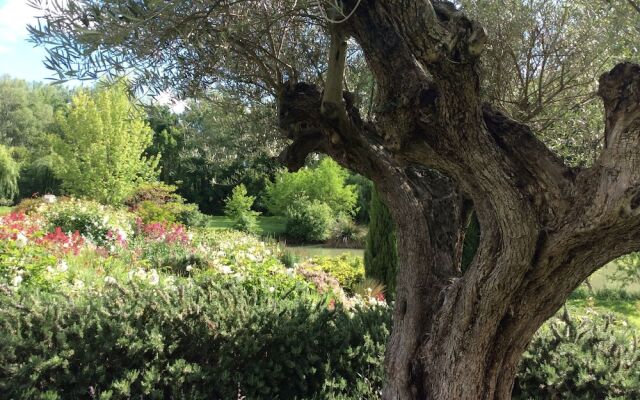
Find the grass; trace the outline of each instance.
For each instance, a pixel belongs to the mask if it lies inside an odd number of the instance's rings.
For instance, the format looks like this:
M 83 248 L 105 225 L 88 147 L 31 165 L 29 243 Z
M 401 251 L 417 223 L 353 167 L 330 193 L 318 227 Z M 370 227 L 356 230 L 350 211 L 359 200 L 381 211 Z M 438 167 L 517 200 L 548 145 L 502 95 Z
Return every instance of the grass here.
M 617 266 L 615 261 L 609 263 L 599 270 L 594 273 L 589 279 L 589 281 L 595 291 L 606 289 L 623 289 L 630 293 L 640 293 L 640 283 L 632 283 L 624 286 L 621 282 L 612 280 L 611 277 L 616 270 Z
M 258 224 L 261 230 L 261 234 L 265 236 L 279 236 L 284 234 L 286 226 L 286 218 L 278 216 L 260 216 L 258 219 Z M 225 216 L 209 216 L 207 226 L 214 229 L 233 229 L 233 221 L 229 218 Z
M 567 301 L 567 305 L 571 308 L 573 307 L 581 309 L 590 308 L 600 313 L 604 313 L 611 312 L 620 316 L 632 324 L 638 329 L 640 329 L 640 300 L 633 301 L 625 300 L 609 300 L 587 299 L 576 299 Z
M 0 216 L 5 215 L 10 213 L 12 209 L 12 207 L 4 206 L 0 206 Z

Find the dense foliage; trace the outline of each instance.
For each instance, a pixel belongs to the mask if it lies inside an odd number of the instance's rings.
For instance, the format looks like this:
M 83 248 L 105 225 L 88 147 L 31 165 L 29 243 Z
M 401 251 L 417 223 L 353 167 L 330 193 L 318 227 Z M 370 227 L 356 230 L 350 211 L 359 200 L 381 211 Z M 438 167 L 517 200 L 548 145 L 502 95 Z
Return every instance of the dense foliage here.
M 231 284 L 205 280 L 189 284 L 179 284 L 173 290 L 135 285 L 115 285 L 94 295 L 71 301 L 59 295 L 28 294 L 20 298 L 1 296 L 0 392 L 15 399 L 72 399 L 76 398 L 123 399 L 142 396 L 146 398 L 230 399 L 244 396 L 251 399 L 329 398 L 336 395 L 354 398 L 375 396 L 375 389 L 381 385 L 381 359 L 389 326 L 389 318 L 384 308 L 330 311 L 323 302 L 289 294 L 288 298 L 273 296 L 267 287 L 255 287 L 250 290 Z
M 640 398 L 640 369 L 636 368 L 640 357 L 636 334 L 624 321 L 617 320 L 610 315 L 599 316 L 593 313 L 572 320 L 566 313 L 552 320 L 538 332 L 522 359 L 514 393 L 515 399 L 607 399 L 633 399 Z
M 364 268 L 360 257 L 318 257 L 284 265 L 280 260 L 286 258 L 280 249 L 240 232 L 189 228 L 178 224 L 142 222 L 136 214 L 88 201 L 62 199 L 49 203 L 33 198 L 19 207 L 28 213 L 15 212 L 0 218 L 0 392 L 16 399 L 98 399 L 157 398 L 222 399 L 242 397 L 257 399 L 378 399 L 383 381 L 383 354 L 390 327 L 390 310 L 384 301 L 383 288 L 378 282 L 363 280 Z M 636 398 L 640 389 L 635 363 L 639 356 L 632 334 L 623 322 L 591 312 L 572 321 L 561 315 L 539 331 L 522 363 L 515 392 L 517 398 Z M 162 189 L 148 188 L 135 196 L 138 202 L 161 198 Z
M 18 193 L 18 187 L 19 167 L 18 163 L 14 160 L 7 147 L 0 144 L 0 204 L 11 201 Z
M 247 195 L 246 187 L 242 184 L 241 184 L 233 188 L 231 195 L 225 200 L 225 215 L 233 220 L 235 228 L 248 233 L 256 233 L 258 229 L 257 220 L 259 213 L 251 209 L 255 200 L 255 197 Z
M 356 211 L 357 195 L 355 186 L 345 184 L 349 173 L 330 158 L 322 158 L 316 166 L 302 168 L 299 172 L 291 173 L 283 170 L 277 174 L 274 180 L 267 185 L 265 202 L 269 212 L 275 215 L 284 215 L 289 207 L 298 197 L 305 197 L 311 201 L 323 203 L 329 206 L 334 216 L 344 213 L 351 215 Z
M 142 154 L 151 142 L 152 134 L 142 111 L 129 100 L 124 82 L 120 82 L 111 87 L 100 88 L 93 95 L 83 92 L 76 94 L 66 114 L 58 113 L 57 120 L 62 134 L 54 139 L 54 149 L 59 159 L 54 168 L 55 173 L 61 180 L 66 191 L 71 194 L 89 197 L 105 203 L 116 204 L 126 199 L 140 182 L 153 179 L 156 174 L 157 160 L 146 157 Z
M 322 242 L 330 238 L 332 228 L 335 222 L 335 214 L 329 205 L 316 199 L 312 200 L 304 196 L 293 199 L 286 209 L 285 214 L 287 218 L 286 227 L 286 234 L 291 239 L 303 242 Z
M 364 261 L 366 276 L 377 280 L 383 283 L 387 289 L 387 294 L 390 298 L 394 297 L 396 284 L 396 274 L 398 262 L 397 247 L 394 222 L 389 210 L 380 198 L 379 194 L 374 190 L 371 197 L 370 216 L 370 222 L 366 242 Z

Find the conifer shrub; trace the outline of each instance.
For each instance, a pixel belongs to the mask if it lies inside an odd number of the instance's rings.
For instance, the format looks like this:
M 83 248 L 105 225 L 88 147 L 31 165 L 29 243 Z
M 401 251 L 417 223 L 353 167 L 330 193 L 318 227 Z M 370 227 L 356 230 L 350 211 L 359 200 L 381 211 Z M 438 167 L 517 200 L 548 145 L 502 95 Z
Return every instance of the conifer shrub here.
M 364 263 L 365 273 L 368 278 L 372 278 L 382 283 L 386 288 L 386 296 L 390 299 L 394 298 L 396 283 L 396 275 L 398 260 L 397 247 L 394 222 L 389 210 L 381 200 L 376 190 L 373 190 L 371 199 L 369 228 L 367 236 L 364 258 Z
M 640 350 L 638 346 L 636 334 L 627 324 L 611 315 L 600 315 L 593 313 L 571 318 L 566 311 L 552 319 L 540 329 L 530 344 L 521 361 L 514 391 L 513 399 L 582 399 L 586 400 L 607 399 L 640 399 L 640 393 Z
M 347 311 L 337 307 L 331 312 L 324 300 L 293 290 L 285 296 L 276 296 L 266 287 L 254 286 L 250 288 L 205 279 L 191 284 L 177 285 L 175 290 L 144 286 L 114 284 L 76 299 L 50 293 L 26 292 L 21 296 L 0 294 L 0 392 L 7 399 L 232 399 L 245 397 L 252 399 L 357 398 L 357 394 L 382 387 L 382 359 L 390 322 L 387 309 L 382 307 Z M 366 376 L 367 383 L 354 385 Z

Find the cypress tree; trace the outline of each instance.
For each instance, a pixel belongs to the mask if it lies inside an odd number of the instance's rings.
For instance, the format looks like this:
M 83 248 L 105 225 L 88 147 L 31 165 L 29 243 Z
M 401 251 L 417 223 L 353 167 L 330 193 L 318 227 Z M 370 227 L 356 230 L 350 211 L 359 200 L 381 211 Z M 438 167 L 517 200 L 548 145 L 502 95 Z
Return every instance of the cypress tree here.
M 398 261 L 396 237 L 394 223 L 392 217 L 388 208 L 381 200 L 376 190 L 372 190 L 369 214 L 370 216 L 369 230 L 367 236 L 366 246 L 364 258 L 365 266 L 365 273 L 367 277 L 378 280 L 386 286 L 386 295 L 388 299 L 393 299 L 395 294 L 396 282 L 396 274 Z

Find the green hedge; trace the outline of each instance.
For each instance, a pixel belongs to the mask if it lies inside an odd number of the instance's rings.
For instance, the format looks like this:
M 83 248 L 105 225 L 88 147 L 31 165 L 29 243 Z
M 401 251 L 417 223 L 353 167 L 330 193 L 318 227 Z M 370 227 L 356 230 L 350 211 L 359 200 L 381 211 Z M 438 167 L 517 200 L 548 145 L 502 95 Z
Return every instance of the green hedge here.
M 381 361 L 389 326 L 388 312 L 383 308 L 358 311 L 350 314 L 339 308 L 331 312 L 325 304 L 291 292 L 288 298 L 275 299 L 269 288 L 242 289 L 234 286 L 206 281 L 190 286 L 180 286 L 174 291 L 133 286 L 114 287 L 73 300 L 55 294 L 31 293 L 21 297 L 0 295 L 0 390 L 3 399 L 235 399 L 246 395 L 246 399 L 367 398 L 376 397 L 375 389 L 381 386 Z
M 201 281 L 179 285 L 175 290 L 132 286 L 111 286 L 103 291 L 83 294 L 73 300 L 51 293 L 0 294 L 0 391 L 3 399 L 233 399 L 244 397 L 248 399 L 377 399 L 383 382 L 382 361 L 390 324 L 389 310 L 381 308 L 347 311 L 340 308 L 330 311 L 325 303 L 296 290 L 278 298 L 266 287 L 243 288 L 230 284 Z M 523 358 L 514 391 L 514 399 L 640 399 L 640 355 L 632 331 L 622 322 L 611 317 L 588 314 L 571 319 L 561 316 L 552 319 L 537 334 Z

